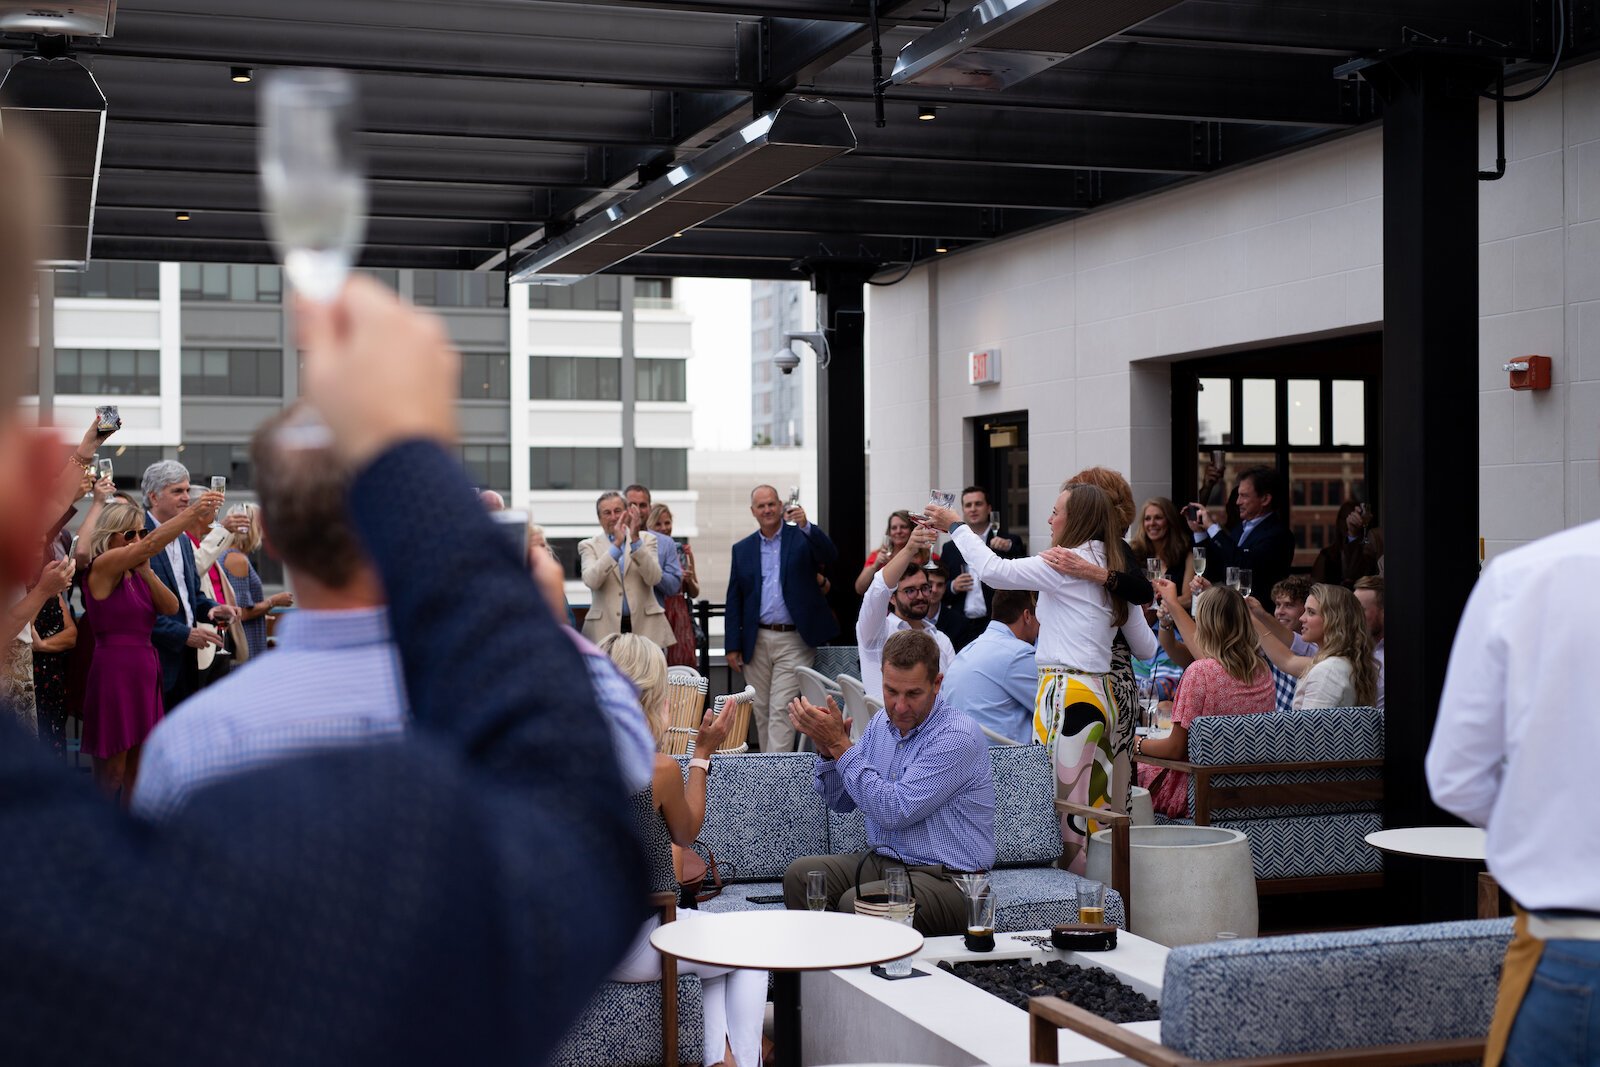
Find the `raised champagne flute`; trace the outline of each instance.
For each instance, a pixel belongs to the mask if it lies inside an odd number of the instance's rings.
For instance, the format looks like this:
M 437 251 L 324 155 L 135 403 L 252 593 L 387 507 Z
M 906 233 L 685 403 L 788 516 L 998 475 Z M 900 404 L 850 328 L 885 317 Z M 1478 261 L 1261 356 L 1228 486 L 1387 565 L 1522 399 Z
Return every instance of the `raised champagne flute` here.
M 1225 583 L 1227 587 L 1237 592 L 1240 586 L 1240 568 L 1235 566 L 1226 567 L 1225 574 Z
M 1154 583 L 1164 576 L 1165 571 L 1161 560 L 1157 557 L 1148 557 L 1146 561 L 1145 574 L 1154 589 Z M 1159 610 L 1161 599 L 1159 592 L 1155 592 L 1151 606 L 1152 610 Z
M 226 478 L 222 476 L 214 476 L 210 478 L 209 487 L 212 492 L 224 493 L 226 488 Z M 215 515 L 209 529 L 217 530 L 220 529 L 225 529 Z
M 1203 547 L 1197 546 L 1192 550 L 1196 577 L 1204 577 L 1207 561 L 1207 550 Z M 1193 596 L 1191 606 L 1197 609 L 1199 599 L 1202 591 L 1196 591 Z
M 291 286 L 304 298 L 325 304 L 339 294 L 362 244 L 366 225 L 367 191 L 357 138 L 357 93 L 355 79 L 344 70 L 287 68 L 264 75 L 258 96 L 259 122 L 258 160 L 267 216 L 265 222 Z M 327 447 L 332 435 L 320 417 L 306 408 L 302 414 L 280 429 L 280 439 L 287 447 Z
M 1249 568 L 1238 568 L 1237 589 L 1241 596 L 1248 598 L 1251 594 L 1253 588 L 1252 581 L 1252 570 Z

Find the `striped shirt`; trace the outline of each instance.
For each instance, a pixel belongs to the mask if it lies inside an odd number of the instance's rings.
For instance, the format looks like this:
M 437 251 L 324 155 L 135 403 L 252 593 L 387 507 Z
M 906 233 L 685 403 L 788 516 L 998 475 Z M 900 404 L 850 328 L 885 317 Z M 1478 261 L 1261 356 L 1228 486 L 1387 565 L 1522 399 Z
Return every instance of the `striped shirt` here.
M 220 779 L 289 758 L 327 749 L 397 739 L 407 720 L 404 686 L 384 607 L 343 611 L 300 610 L 285 616 L 279 626 L 277 649 L 244 665 L 185 702 L 181 713 L 162 720 L 145 745 L 132 804 L 134 811 L 161 820 L 178 811 L 194 792 Z M 604 654 L 574 631 L 562 630 L 581 652 L 585 670 L 608 728 L 625 787 L 633 793 L 650 784 L 656 746 L 633 685 Z
M 860 808 L 864 815 L 868 840 L 876 851 L 911 865 L 941 864 L 958 871 L 987 871 L 995 862 L 995 794 L 987 744 L 977 724 L 939 695 L 927 719 L 904 737 L 883 712 L 876 713 L 861 736 L 836 762 L 817 757 L 814 787 L 833 811 L 847 812 Z

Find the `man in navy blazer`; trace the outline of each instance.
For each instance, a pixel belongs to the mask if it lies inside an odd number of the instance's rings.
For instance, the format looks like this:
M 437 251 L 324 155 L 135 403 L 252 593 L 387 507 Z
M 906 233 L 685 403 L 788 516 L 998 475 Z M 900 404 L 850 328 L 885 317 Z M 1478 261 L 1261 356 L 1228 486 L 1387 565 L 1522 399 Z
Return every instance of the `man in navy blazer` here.
M 1235 492 L 1241 523 L 1237 530 L 1225 530 L 1207 521 L 1203 505 L 1190 503 L 1185 517 L 1194 535 L 1194 543 L 1208 548 L 1205 578 L 1214 584 L 1222 584 L 1228 567 L 1251 568 L 1251 588 L 1268 592 L 1289 574 L 1296 548 L 1294 536 L 1287 522 L 1279 476 L 1275 470 L 1264 466 L 1245 470 L 1239 477 Z
M 821 568 L 837 559 L 837 548 L 821 528 L 809 522 L 804 509 L 796 505 L 785 511 L 774 486 L 760 485 L 751 493 L 751 511 L 760 529 L 733 545 L 731 574 L 726 599 L 725 645 L 729 667 L 744 674 L 747 682 L 756 689 L 755 719 L 761 751 L 792 751 L 795 735 L 786 713 L 787 704 L 799 693 L 797 668 L 812 666 L 815 648 L 838 634 L 838 624 L 827 605 L 818 579 Z
M 239 609 L 218 604 L 206 594 L 196 567 L 193 547 L 187 535 L 176 538 L 163 553 L 157 554 L 151 561 L 154 574 L 179 597 L 179 610 L 171 615 L 157 617 L 151 638 L 161 661 L 164 709 L 170 713 L 199 687 L 198 649 L 210 644 L 220 647 L 224 642 L 216 632 L 202 629 L 196 623 L 204 621 L 227 622 Z M 180 462 L 165 460 L 151 465 L 144 473 L 141 486 L 147 506 L 146 528 L 151 530 L 188 508 L 191 489 L 189 472 Z

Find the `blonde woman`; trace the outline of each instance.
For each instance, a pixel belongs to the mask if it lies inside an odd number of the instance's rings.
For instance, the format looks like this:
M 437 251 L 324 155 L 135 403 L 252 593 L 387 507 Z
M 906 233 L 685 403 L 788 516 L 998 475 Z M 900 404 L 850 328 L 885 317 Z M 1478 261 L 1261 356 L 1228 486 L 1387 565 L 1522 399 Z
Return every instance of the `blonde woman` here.
M 679 961 L 679 971 L 701 977 L 704 1005 L 703 1063 L 756 1067 L 761 1063 L 761 1038 L 767 987 L 766 971 L 739 970 Z M 705 816 L 709 760 L 726 738 L 732 716 L 713 717 L 708 710 L 698 731 L 686 782 L 675 759 L 657 752 L 649 799 L 652 818 L 639 829 L 645 840 L 669 838 L 675 848 L 690 849 L 699 833 Z M 659 744 L 668 724 L 667 662 L 661 648 L 638 634 L 611 634 L 600 641 L 600 647 L 639 690 L 641 707 Z M 629 952 L 610 977 L 619 982 L 647 982 L 661 979 L 660 955 L 648 941 L 660 920 L 648 919 Z M 677 888 L 671 871 L 654 872 L 652 889 Z M 712 922 L 717 918 L 688 909 L 678 913 L 677 922 Z
M 82 751 L 93 758 L 95 780 L 109 793 L 127 803 L 137 773 L 139 753 L 146 736 L 163 715 L 161 667 L 151 636 L 157 617 L 179 611 L 179 598 L 154 575 L 150 561 L 197 521 L 208 523 L 223 499 L 221 494 L 208 492 L 166 522 L 147 532 L 143 510 L 118 501 L 104 507 L 96 524 L 90 549 L 90 565 L 84 586 L 85 619 L 94 632 L 95 649 L 85 688 Z
M 1191 621 L 1178 596 L 1179 588 L 1170 579 L 1156 582 L 1158 594 L 1184 634 L 1195 659 L 1183 672 L 1172 714 L 1172 730 L 1168 736 L 1159 739 L 1135 738 L 1134 755 L 1179 760 L 1186 759 L 1189 726 L 1196 717 L 1212 715 L 1269 713 L 1275 708 L 1275 693 L 1271 673 L 1260 656 L 1257 637 L 1243 598 L 1235 590 L 1224 587 L 1210 589 L 1201 600 Z M 1189 774 L 1175 770 L 1140 767 L 1140 784 L 1150 787 L 1155 810 L 1171 817 L 1187 817 Z
M 252 504 L 238 504 L 229 509 L 229 520 L 224 524 L 237 531 L 221 556 L 220 561 L 241 613 L 240 620 L 247 643 L 249 656 L 258 656 L 267 650 L 266 616 L 275 608 L 293 606 L 293 595 L 286 591 L 264 598 L 262 582 L 249 557 L 261 548 L 263 537 L 259 508 Z
M 1300 622 L 1300 635 L 1292 635 L 1262 611 L 1254 619 L 1264 653 L 1279 670 L 1297 679 L 1291 709 L 1298 710 L 1352 706 L 1375 706 L 1379 678 L 1373 643 L 1368 630 L 1364 608 L 1351 591 L 1339 585 L 1319 583 L 1311 587 Z
M 652 505 L 647 517 L 646 527 L 661 536 L 663 546 L 670 544 L 677 553 L 682 573 L 681 591 L 665 599 L 664 608 L 675 639 L 674 644 L 665 650 L 669 665 L 696 666 L 698 657 L 698 646 L 689 602 L 698 597 L 700 591 L 693 553 L 687 543 L 679 545 L 673 539 L 673 514 L 666 504 Z

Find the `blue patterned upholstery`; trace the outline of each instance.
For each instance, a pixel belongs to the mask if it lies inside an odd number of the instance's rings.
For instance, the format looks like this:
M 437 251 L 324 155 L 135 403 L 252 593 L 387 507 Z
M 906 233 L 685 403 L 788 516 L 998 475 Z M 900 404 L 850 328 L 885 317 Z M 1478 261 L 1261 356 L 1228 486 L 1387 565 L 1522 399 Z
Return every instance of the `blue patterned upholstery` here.
M 756 904 L 749 901 L 748 896 L 781 895 L 783 891 L 782 881 L 738 883 L 725 885 L 723 892 L 711 900 L 700 903 L 697 910 L 710 914 L 762 909 L 781 910 L 784 904 Z
M 1294 712 L 1285 714 L 1204 716 L 1192 722 L 1188 744 L 1189 760 L 1198 765 L 1375 759 L 1384 758 L 1384 714 L 1371 707 L 1345 707 Z M 1216 787 L 1302 782 L 1368 780 L 1381 778 L 1381 769 L 1344 768 L 1319 771 L 1216 776 L 1211 780 Z M 1377 810 L 1376 803 L 1346 803 L 1227 810 L 1228 818 L 1240 819 Z M 1191 778 L 1189 797 L 1190 813 L 1194 811 L 1194 784 Z
M 832 680 L 841 674 L 849 675 L 857 678 L 861 677 L 859 647 L 853 646 L 824 646 L 817 648 L 812 668 Z
M 717 757 L 709 783 L 706 818 L 700 836 L 714 854 L 725 880 L 742 882 L 781 879 L 790 862 L 803 856 L 829 853 L 826 807 L 813 788 L 814 755 L 806 753 L 751 753 Z
M 652 790 L 648 788 L 629 797 L 635 830 L 643 847 L 648 867 L 649 888 L 651 892 L 677 891 L 678 884 L 673 862 L 672 842 L 664 820 L 656 809 Z
M 1365 842 L 1366 835 L 1382 828 L 1381 812 L 1355 812 L 1350 814 L 1320 815 L 1248 820 L 1213 819 L 1210 825 L 1237 830 L 1246 834 L 1250 844 L 1255 875 L 1259 879 L 1268 879 L 1374 873 L 1382 872 L 1381 854 Z M 1156 821 L 1161 824 L 1193 824 L 1193 819 L 1173 819 L 1157 814 Z
M 1161 1042 L 1176 1053 L 1204 1060 L 1281 1055 L 1372 1045 L 1479 1037 L 1487 1033 L 1512 920 L 1503 919 L 1206 943 L 1172 949 L 1166 964 L 1162 1001 Z
M 869 844 L 863 815 L 859 809 L 846 813 L 840 813 L 830 809 L 827 813 L 828 843 L 827 853 L 844 854 L 866 851 Z
M 1076 921 L 1076 886 L 1085 879 L 1061 869 L 1045 867 L 999 869 L 991 872 L 990 880 L 996 897 L 996 931 L 1001 932 L 1047 930 L 1054 925 Z M 1105 907 L 1107 921 L 1121 927 L 1126 925 L 1123 903 L 1119 893 L 1107 887 Z
M 660 982 L 628 983 L 604 982 L 597 991 L 575 1025 L 552 1054 L 550 1067 L 594 1067 L 597 1063 L 616 1067 L 659 1067 L 663 1060 Z M 679 1026 L 679 1062 L 696 1065 L 702 1064 L 703 1018 L 702 988 L 698 977 L 681 974 L 678 980 Z
M 1033 744 L 1020 746 L 993 746 L 989 750 L 996 797 L 995 825 L 996 829 L 997 867 L 1028 866 L 1053 863 L 1061 853 L 1060 823 L 1054 808 L 1055 780 L 1048 750 L 1044 745 Z

